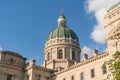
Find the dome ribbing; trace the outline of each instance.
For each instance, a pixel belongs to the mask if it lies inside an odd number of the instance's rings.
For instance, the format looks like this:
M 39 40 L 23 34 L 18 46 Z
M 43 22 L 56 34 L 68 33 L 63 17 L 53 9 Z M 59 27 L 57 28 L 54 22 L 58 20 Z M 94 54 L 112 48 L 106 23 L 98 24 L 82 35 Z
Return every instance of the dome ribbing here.
M 50 33 L 47 40 L 58 38 L 70 38 L 74 40 L 78 41 L 78 38 L 76 34 L 71 30 L 67 27 L 58 27 L 51 32 Z
M 47 39 L 47 41 L 51 39 L 60 38 L 70 38 L 74 40 L 78 41 L 78 38 L 76 34 L 70 29 L 66 26 L 66 22 L 67 22 L 65 17 L 62 13 L 58 19 L 58 27 L 52 31 L 50 33 Z

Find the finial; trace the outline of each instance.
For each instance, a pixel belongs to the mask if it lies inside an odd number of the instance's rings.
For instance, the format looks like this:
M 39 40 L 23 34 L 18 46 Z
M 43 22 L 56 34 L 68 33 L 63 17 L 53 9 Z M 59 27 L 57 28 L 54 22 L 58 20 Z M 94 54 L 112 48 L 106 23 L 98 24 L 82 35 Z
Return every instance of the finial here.
M 63 5 L 61 2 L 61 15 L 63 15 L 63 9 L 64 11 Z
M 63 13 L 59 16 L 58 21 L 58 27 L 66 27 L 66 19 Z
M 61 8 L 61 13 L 58 19 L 58 27 L 66 27 L 66 19 L 63 13 L 63 4 L 61 2 L 60 10 Z

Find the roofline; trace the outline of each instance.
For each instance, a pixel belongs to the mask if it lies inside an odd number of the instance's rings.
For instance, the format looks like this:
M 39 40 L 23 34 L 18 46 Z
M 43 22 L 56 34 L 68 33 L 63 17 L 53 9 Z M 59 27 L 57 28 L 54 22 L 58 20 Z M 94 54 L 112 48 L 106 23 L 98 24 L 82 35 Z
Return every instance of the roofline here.
M 114 9 L 115 9 L 115 8 L 120 6 L 120 2 L 117 3 L 111 7 L 107 10 L 108 12 Z
M 10 54 L 15 56 L 20 57 L 26 60 L 26 58 L 21 55 L 20 54 L 15 52 L 9 51 L 5 50 L 7 51 L 1 50 L 0 49 L 0 54 Z

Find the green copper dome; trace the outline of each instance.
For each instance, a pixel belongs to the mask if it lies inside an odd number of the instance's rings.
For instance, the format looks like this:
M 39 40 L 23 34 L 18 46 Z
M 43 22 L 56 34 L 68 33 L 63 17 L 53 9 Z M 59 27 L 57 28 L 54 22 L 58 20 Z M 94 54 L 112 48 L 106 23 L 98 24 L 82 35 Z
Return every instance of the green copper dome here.
M 120 6 L 120 2 L 118 2 L 118 3 L 112 6 L 108 11 L 112 10 L 117 7 Z
M 48 37 L 47 41 L 51 39 L 60 38 L 70 38 L 74 40 L 78 41 L 78 38 L 76 34 L 70 29 L 66 26 L 66 19 L 64 15 L 63 14 L 59 16 L 61 17 L 58 18 L 58 27 L 51 32 L 50 33 Z
M 50 33 L 47 40 L 53 39 L 56 38 L 70 38 L 74 40 L 78 41 L 78 37 L 77 36 L 73 31 L 66 27 L 58 27 L 51 32 Z

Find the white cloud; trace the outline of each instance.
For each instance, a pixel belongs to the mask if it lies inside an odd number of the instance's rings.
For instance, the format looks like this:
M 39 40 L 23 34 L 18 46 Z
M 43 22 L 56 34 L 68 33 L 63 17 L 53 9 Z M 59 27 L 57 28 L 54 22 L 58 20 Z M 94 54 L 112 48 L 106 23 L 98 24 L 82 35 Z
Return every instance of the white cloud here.
M 90 36 L 93 40 L 99 43 L 100 43 L 104 44 L 106 41 L 105 33 L 104 24 L 104 17 L 105 11 L 109 9 L 110 7 L 119 2 L 120 2 L 119 0 L 86 0 L 86 9 L 87 7 L 86 11 L 89 13 L 93 12 L 95 17 L 96 17 L 97 23 L 98 24 L 94 26 L 93 31 Z
M 92 57 L 93 48 L 92 50 L 90 47 L 86 46 L 84 46 L 81 51 L 82 55 L 84 54 L 88 54 L 88 57 Z

